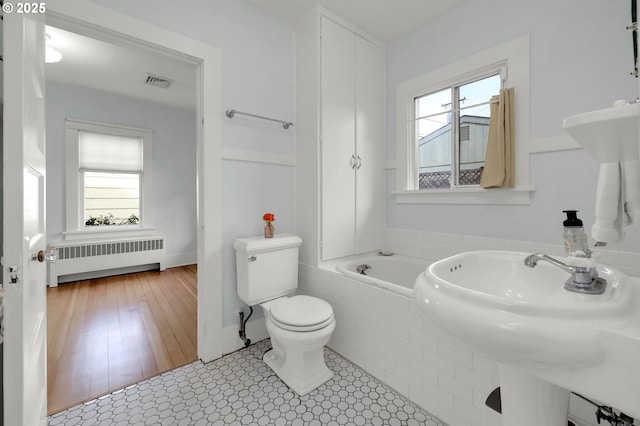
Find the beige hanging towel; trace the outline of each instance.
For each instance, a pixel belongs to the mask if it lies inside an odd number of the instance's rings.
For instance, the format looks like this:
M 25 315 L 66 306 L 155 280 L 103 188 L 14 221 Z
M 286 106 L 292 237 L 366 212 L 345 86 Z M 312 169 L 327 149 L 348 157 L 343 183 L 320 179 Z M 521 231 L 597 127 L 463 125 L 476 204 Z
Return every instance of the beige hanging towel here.
M 501 89 L 499 94 L 491 98 L 489 131 L 483 171 L 480 184 L 481 188 L 515 187 L 515 140 L 514 117 L 514 88 Z

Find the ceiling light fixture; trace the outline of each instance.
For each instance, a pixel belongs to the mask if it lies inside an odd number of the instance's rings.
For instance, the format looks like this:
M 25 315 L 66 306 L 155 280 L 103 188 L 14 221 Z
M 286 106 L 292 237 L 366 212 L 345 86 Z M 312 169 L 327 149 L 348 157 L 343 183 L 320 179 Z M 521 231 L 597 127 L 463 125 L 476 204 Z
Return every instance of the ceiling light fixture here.
M 45 50 L 45 62 L 48 63 L 55 63 L 59 62 L 62 58 L 62 54 L 58 51 L 53 48 L 47 46 Z
M 53 48 L 48 45 L 51 38 L 49 34 L 46 34 L 45 60 L 45 63 L 55 63 L 59 62 L 62 58 L 62 53 L 57 50 Z

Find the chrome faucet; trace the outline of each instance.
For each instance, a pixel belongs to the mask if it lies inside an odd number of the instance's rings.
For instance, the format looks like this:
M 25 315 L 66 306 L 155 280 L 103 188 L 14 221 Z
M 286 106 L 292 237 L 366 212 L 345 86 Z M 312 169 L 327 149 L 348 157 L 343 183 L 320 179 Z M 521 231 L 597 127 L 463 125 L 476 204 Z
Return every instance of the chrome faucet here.
M 366 264 L 361 264 L 356 267 L 357 274 L 358 273 L 362 275 L 367 275 L 366 272 L 366 270 L 373 268 L 370 265 Z
M 537 253 L 527 256 L 524 260 L 524 264 L 529 267 L 534 268 L 540 260 L 546 261 L 572 275 L 564 284 L 564 288 L 569 291 L 587 294 L 602 294 L 606 286 L 606 280 L 599 277 L 595 267 L 585 266 L 571 266 L 549 256 L 541 253 Z M 591 254 L 588 250 L 585 257 L 590 257 Z

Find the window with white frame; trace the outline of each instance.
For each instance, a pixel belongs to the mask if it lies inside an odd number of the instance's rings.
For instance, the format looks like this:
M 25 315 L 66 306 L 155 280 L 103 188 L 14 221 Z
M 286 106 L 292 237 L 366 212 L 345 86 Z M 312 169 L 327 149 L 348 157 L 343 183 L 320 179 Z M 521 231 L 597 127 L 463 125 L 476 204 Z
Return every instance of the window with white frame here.
M 417 151 L 416 187 L 420 189 L 435 189 L 471 185 L 479 185 L 483 167 L 487 143 L 490 114 L 490 98 L 498 94 L 502 84 L 502 67 L 476 76 L 469 80 L 458 82 L 450 86 L 431 93 L 422 94 L 414 98 L 415 130 L 414 140 Z
M 65 235 L 70 236 L 95 232 L 132 232 L 148 228 L 151 222 L 152 212 L 148 207 L 151 203 L 153 170 L 152 132 L 150 130 L 67 119 L 66 123 L 67 133 L 67 231 Z
M 432 203 L 527 204 L 529 200 L 529 102 L 529 36 L 525 35 L 398 84 L 396 92 L 396 199 L 398 203 Z M 505 87 L 514 87 L 516 95 L 515 120 L 516 138 L 516 188 L 497 190 L 486 190 L 479 187 L 486 147 L 491 97 Z

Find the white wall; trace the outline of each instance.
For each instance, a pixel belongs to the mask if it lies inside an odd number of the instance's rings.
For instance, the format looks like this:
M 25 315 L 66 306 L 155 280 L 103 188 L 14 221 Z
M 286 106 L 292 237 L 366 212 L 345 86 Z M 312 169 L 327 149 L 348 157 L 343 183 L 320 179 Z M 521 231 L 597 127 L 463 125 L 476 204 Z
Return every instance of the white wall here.
M 46 99 L 47 131 L 47 243 L 64 242 L 65 220 L 65 154 L 66 150 L 65 127 L 65 117 L 150 129 L 154 135 L 154 233 L 166 236 L 167 262 L 169 266 L 196 262 L 197 225 L 196 220 L 196 121 L 195 112 L 94 90 L 56 83 L 48 81 Z
M 291 167 L 229 160 L 225 160 L 222 165 L 223 179 L 223 227 L 222 231 L 223 275 L 223 301 L 225 326 L 233 327 L 233 334 L 237 335 L 239 324 L 238 312 L 244 310 L 248 315 L 248 307 L 238 299 L 236 289 L 235 253 L 232 242 L 239 237 L 263 234 L 264 223 L 261 219 L 264 212 L 275 212 L 276 220 L 273 224 L 277 233 L 295 233 L 294 219 L 295 168 Z M 257 307 L 252 320 L 264 322 L 261 318 L 262 314 L 261 308 Z
M 636 80 L 627 76 L 632 68 L 631 36 L 624 28 L 630 19 L 628 2 L 604 0 L 529 1 L 521 0 L 468 0 L 453 11 L 389 47 L 387 54 L 387 159 L 392 163 L 395 158 L 395 84 L 528 32 L 531 36 L 531 136 L 535 140 L 563 135 L 562 120 L 568 115 L 605 107 L 618 98 L 635 99 L 638 93 Z M 264 14 L 237 0 L 195 0 L 178 5 L 148 0 L 91 0 L 97 3 L 220 47 L 223 52 L 223 107 L 286 119 L 293 118 L 293 34 L 290 26 Z M 531 181 L 537 188 L 530 206 L 469 206 L 397 205 L 391 195 L 387 196 L 387 227 L 492 238 L 560 244 L 562 235 L 562 209 L 578 208 L 587 226 L 592 223 L 597 164 L 582 150 L 531 155 Z M 235 297 L 235 262 L 231 244 L 235 238 L 262 232 L 261 214 L 267 211 L 275 211 L 277 231 L 294 232 L 294 173 L 290 166 L 232 160 L 228 155 L 221 165 L 223 180 L 223 232 L 224 326 L 236 327 L 237 311 L 244 306 Z M 224 148 L 288 157 L 295 152 L 293 133 L 248 120 L 224 118 L 222 131 Z M 640 252 L 640 238 L 637 230 L 631 230 L 622 249 Z M 387 188 L 395 188 L 393 170 L 387 172 Z M 400 360 L 407 354 L 396 354 Z
M 213 45 L 222 49 L 222 107 L 285 120 L 293 120 L 293 31 L 291 26 L 238 0 L 196 0 L 178 3 L 143 0 L 133 2 L 126 0 L 90 0 L 96 3 Z M 287 158 L 295 153 L 293 131 L 283 129 L 277 124 L 237 117 L 233 119 L 223 118 L 222 127 L 223 163 L 207 167 L 222 167 L 223 191 L 223 325 L 235 328 L 237 336 L 238 311 L 249 309 L 236 297 L 235 256 L 232 246 L 233 240 L 239 237 L 260 234 L 262 230 L 262 213 L 269 211 L 274 212 L 276 232 L 294 232 L 294 172 L 291 166 L 256 162 L 236 161 L 237 155 L 224 155 L 231 150 L 235 153 L 247 151 L 260 161 L 272 154 Z
M 565 116 L 608 107 L 617 99 L 634 100 L 638 95 L 638 80 L 628 75 L 633 69 L 632 35 L 624 28 L 631 21 L 629 2 L 612 2 L 604 0 L 531 1 L 521 0 L 467 0 L 457 8 L 389 47 L 387 53 L 387 211 L 387 248 L 398 253 L 429 259 L 439 259 L 466 250 L 501 249 L 562 254 L 562 209 L 578 209 L 588 231 L 594 220 L 595 189 L 598 176 L 598 163 L 581 149 L 535 153 L 530 156 L 530 182 L 536 189 L 528 206 L 397 204 L 391 192 L 395 187 L 395 88 L 397 84 L 529 32 L 531 41 L 530 142 L 532 150 L 556 137 L 560 140 L 567 137 L 562 125 Z M 487 392 L 478 392 L 475 380 L 457 376 L 454 381 L 424 380 L 418 385 L 408 384 L 411 397 L 453 425 L 495 424 L 483 417 L 487 412 L 482 399 Z M 640 231 L 636 228 L 627 228 L 626 240 L 620 244 L 612 244 L 599 254 L 604 262 L 633 275 L 639 275 Z M 573 399 L 571 414 L 595 425 L 592 408 Z M 446 377 L 447 373 L 442 364 L 430 362 L 429 368 Z M 428 345 L 430 340 L 418 338 L 416 344 Z M 456 387 L 447 390 L 442 384 L 456 383 Z M 428 352 L 423 347 L 421 362 L 426 360 Z M 390 366 L 403 358 L 390 359 Z M 471 388 L 472 398 L 465 397 Z
M 387 158 L 392 165 L 395 158 L 395 88 L 398 83 L 442 66 L 474 53 L 529 33 L 531 42 L 531 95 L 530 132 L 532 148 L 546 138 L 567 136 L 562 127 L 563 119 L 573 114 L 608 107 L 617 99 L 634 100 L 638 95 L 638 81 L 629 75 L 633 68 L 632 35 L 625 27 L 630 21 L 629 3 L 600 0 L 535 1 L 517 0 L 468 0 L 451 12 L 425 26 L 410 36 L 390 46 L 387 53 Z M 599 165 L 581 149 L 561 152 L 531 154 L 530 159 L 531 184 L 536 188 L 529 206 L 429 205 L 397 204 L 389 191 L 387 198 L 387 225 L 391 227 L 538 242 L 557 243 L 562 241 L 562 209 L 578 209 L 588 231 L 594 220 L 595 187 Z M 609 248 L 640 252 L 640 232 L 636 229 L 628 229 L 626 243 Z M 389 169 L 387 173 L 387 191 L 395 188 L 395 170 Z

